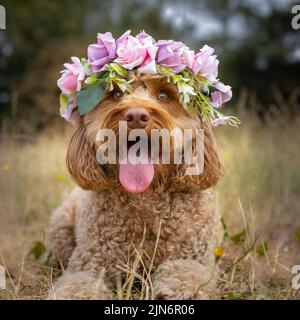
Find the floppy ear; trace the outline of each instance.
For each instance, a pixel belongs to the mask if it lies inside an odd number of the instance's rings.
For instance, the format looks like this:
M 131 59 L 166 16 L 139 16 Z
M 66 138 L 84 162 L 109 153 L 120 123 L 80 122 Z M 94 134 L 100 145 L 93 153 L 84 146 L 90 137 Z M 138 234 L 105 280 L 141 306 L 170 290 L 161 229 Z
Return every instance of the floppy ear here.
M 187 175 L 186 170 L 187 168 L 185 164 L 179 165 L 176 170 L 171 186 L 171 190 L 188 190 L 191 188 L 195 189 L 196 188 L 206 189 L 215 185 L 223 174 L 223 169 L 218 156 L 214 135 L 211 126 L 211 124 L 205 121 L 206 122 L 202 122 L 202 128 L 204 131 L 204 165 L 203 172 L 198 175 Z
M 198 183 L 203 190 L 210 187 L 216 185 L 216 184 L 223 174 L 223 168 L 220 162 L 217 150 L 217 148 L 213 132 L 211 126 L 211 124 L 206 121 L 202 123 L 202 127 L 204 130 L 204 168 L 202 174 L 199 175 L 199 179 Z
M 71 139 L 68 150 L 66 160 L 68 169 L 73 178 L 78 185 L 82 188 L 86 190 L 98 190 L 102 189 L 104 185 L 108 185 L 107 177 L 102 166 L 97 162 L 96 157 L 96 153 L 93 146 L 93 142 L 88 139 L 86 132 L 85 126 L 81 120 L 76 130 Z

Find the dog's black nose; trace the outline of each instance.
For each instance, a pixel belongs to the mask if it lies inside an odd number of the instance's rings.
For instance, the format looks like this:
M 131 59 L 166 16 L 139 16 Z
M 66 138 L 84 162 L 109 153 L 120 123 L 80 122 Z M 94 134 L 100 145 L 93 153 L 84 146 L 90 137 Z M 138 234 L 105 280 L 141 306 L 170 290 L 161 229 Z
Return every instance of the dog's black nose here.
M 149 121 L 150 117 L 149 112 L 143 108 L 135 108 L 127 111 L 124 116 L 124 120 L 127 121 L 127 125 L 132 129 L 143 128 L 145 128 Z

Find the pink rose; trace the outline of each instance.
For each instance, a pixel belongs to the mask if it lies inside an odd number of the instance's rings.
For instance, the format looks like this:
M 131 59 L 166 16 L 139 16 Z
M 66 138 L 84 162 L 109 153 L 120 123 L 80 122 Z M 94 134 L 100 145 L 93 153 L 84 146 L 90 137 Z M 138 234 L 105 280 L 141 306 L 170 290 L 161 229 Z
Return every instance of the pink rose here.
M 138 69 L 141 73 L 150 74 L 155 74 L 157 73 L 156 66 L 156 62 L 155 60 L 158 49 L 158 48 L 155 44 L 155 40 L 145 32 L 142 32 L 135 37 L 140 40 L 141 43 L 146 47 L 147 53 L 147 54 L 143 63 Z
M 220 82 L 218 82 L 212 85 L 218 90 L 211 93 L 211 99 L 212 97 L 211 105 L 215 108 L 219 108 L 221 107 L 223 103 L 228 102 L 232 97 L 232 92 L 231 87 Z
M 117 48 L 117 59 L 114 61 L 119 64 L 126 69 L 131 70 L 136 67 L 138 67 L 138 70 L 143 73 L 156 73 L 155 60 L 156 53 L 158 48 L 155 46 L 153 38 L 146 34 L 147 33 L 142 32 L 136 37 L 129 35 L 120 41 L 119 42 Z
M 114 61 L 119 64 L 123 67 L 130 70 L 141 65 L 144 61 L 147 55 L 146 48 L 141 44 L 140 40 L 130 35 L 129 35 L 127 39 L 126 40 L 121 42 L 118 46 L 117 53 L 118 58 Z
M 123 44 L 121 43 L 126 42 L 131 32 L 131 30 L 129 30 L 127 31 L 116 40 L 116 48 L 118 48 L 120 44 Z
M 157 56 L 157 63 L 164 67 L 172 69 L 174 73 L 178 73 L 183 70 L 185 69 L 186 65 L 184 62 L 183 55 L 185 48 L 184 44 L 180 42 L 171 41 L 167 40 L 161 40 L 157 42 L 158 49 L 159 48 Z
M 91 66 L 91 68 L 93 72 L 97 72 L 102 71 L 104 66 L 116 57 L 116 42 L 114 38 L 113 39 L 112 34 L 111 32 L 107 32 L 103 34 L 99 33 L 97 37 L 98 43 L 89 45 L 88 50 L 88 60 Z
M 199 75 L 206 78 L 211 81 L 216 81 L 217 75 L 218 77 L 218 68 L 219 62 L 216 55 L 213 55 L 214 51 L 215 50 L 210 47 L 206 45 L 195 55 L 195 59 L 192 67 L 192 71 L 193 71 L 195 75 Z
M 185 47 L 182 54 L 182 59 L 183 63 L 191 69 L 192 69 L 194 62 L 195 58 L 195 54 L 193 50 L 191 50 L 187 47 Z
M 58 87 L 60 88 L 62 92 L 66 94 L 70 94 L 74 91 L 80 91 L 81 89 L 81 85 L 83 81 L 85 78 L 85 72 L 83 67 L 78 57 L 72 57 L 73 64 L 66 63 L 64 64 L 65 70 L 61 71 L 62 75 L 58 80 L 57 83 Z

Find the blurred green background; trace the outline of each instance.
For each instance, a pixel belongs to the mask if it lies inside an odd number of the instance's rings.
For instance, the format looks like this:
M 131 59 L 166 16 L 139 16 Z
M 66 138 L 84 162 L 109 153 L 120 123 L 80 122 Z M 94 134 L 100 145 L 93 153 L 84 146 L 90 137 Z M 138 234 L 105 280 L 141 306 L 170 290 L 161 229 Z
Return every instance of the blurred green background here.
M 300 31 L 292 30 L 291 23 L 293 16 L 291 10 L 296 1 L 284 0 L 166 0 L 154 0 L 150 1 L 134 0 L 119 1 L 115 0 L 92 0 L 80 1 L 64 0 L 58 1 L 30 0 L 26 1 L 12 0 L 0 1 L 6 9 L 7 29 L 0 32 L 0 121 L 2 130 L 6 131 L 12 128 L 31 135 L 59 117 L 58 92 L 56 82 L 63 64 L 73 55 L 86 56 L 86 47 L 96 41 L 97 32 L 113 31 L 115 38 L 130 28 L 134 34 L 143 29 L 158 39 L 173 39 L 182 41 L 197 50 L 206 43 L 215 48 L 220 60 L 220 78 L 233 86 L 234 98 L 232 105 L 240 98 L 242 93 L 247 93 L 246 109 L 255 109 L 262 121 L 268 113 L 281 110 L 283 116 L 292 117 L 299 110 L 300 90 Z

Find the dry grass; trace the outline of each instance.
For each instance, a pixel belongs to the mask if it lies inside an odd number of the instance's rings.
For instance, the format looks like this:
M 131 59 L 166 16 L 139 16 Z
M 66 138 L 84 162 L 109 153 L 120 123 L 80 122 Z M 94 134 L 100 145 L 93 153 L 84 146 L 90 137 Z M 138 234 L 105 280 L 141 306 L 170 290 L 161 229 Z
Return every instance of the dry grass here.
M 296 264 L 300 264 L 300 221 L 299 217 L 300 199 L 300 173 L 299 169 L 300 139 L 298 132 L 300 119 L 296 119 L 292 124 L 276 121 L 264 127 L 253 117 L 246 119 L 240 129 L 222 128 L 216 130 L 217 138 L 226 173 L 223 179 L 217 188 L 219 210 L 224 219 L 227 230 L 224 240 L 224 253 L 219 262 L 222 270 L 214 298 L 235 299 L 292 299 L 299 298 L 299 293 L 292 290 L 290 283 L 292 278 L 291 267 Z M 8 280 L 8 290 L 0 290 L 0 299 L 41 299 L 51 284 L 53 272 L 46 266 L 42 266 L 28 253 L 36 241 L 43 242 L 44 232 L 51 211 L 57 206 L 73 186 L 66 171 L 64 159 L 70 131 L 52 130 L 41 134 L 37 139 L 2 134 L 0 148 L 0 263 L 7 268 Z M 127 281 L 120 285 L 115 295 L 117 299 L 141 298 L 146 299 L 152 298 L 152 285 L 148 270 L 142 268 L 144 274 L 137 274 L 138 266 L 143 264 L 143 253 L 138 247 L 136 261 L 129 269 L 124 266 L 128 273 Z M 139 287 L 136 286 L 136 280 L 140 281 Z

